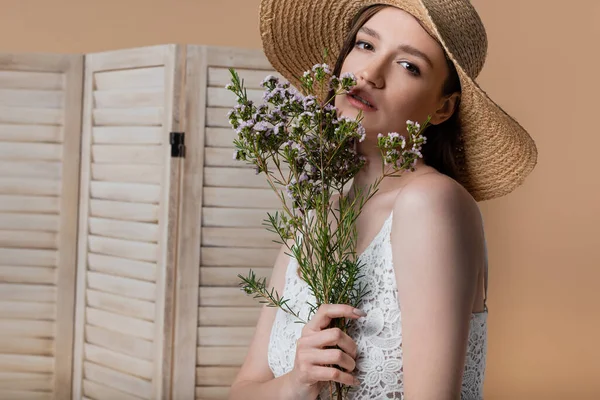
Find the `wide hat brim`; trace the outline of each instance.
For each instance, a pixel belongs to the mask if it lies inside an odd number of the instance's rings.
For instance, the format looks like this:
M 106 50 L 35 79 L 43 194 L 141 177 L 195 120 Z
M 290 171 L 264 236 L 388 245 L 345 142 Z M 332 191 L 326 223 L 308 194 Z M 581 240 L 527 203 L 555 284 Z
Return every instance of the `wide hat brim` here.
M 425 4 L 419 0 L 261 0 L 260 11 L 260 30 L 264 52 L 272 66 L 294 86 L 299 87 L 298 77 L 315 64 L 323 62 L 323 53 L 326 48 L 332 61 L 337 59 L 353 18 L 364 7 L 375 4 L 386 4 L 397 7 L 409 13 L 419 20 L 424 28 L 440 43 L 456 67 L 460 80 L 462 90 L 460 106 L 458 112 L 463 143 L 464 161 L 457 180 L 469 191 L 476 201 L 488 200 L 506 195 L 522 184 L 537 164 L 537 149 L 534 141 L 525 129 L 486 94 L 459 63 L 442 38 Z

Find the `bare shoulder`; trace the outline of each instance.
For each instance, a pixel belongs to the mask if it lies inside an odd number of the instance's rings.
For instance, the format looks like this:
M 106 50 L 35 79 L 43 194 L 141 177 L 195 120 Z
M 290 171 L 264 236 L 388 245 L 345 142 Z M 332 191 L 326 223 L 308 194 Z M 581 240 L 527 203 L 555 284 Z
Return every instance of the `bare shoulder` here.
M 427 215 L 434 218 L 459 220 L 467 224 L 481 225 L 479 208 L 476 202 L 469 192 L 457 181 L 443 174 L 437 172 L 420 175 L 407 184 L 396 196 L 393 207 L 395 215 L 420 217 Z

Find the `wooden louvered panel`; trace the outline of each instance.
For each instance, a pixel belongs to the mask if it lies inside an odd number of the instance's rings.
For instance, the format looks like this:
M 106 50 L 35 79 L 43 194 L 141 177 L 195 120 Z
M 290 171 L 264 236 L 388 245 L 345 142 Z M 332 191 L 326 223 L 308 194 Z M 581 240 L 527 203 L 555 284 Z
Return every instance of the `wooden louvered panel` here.
M 261 51 L 208 48 L 201 66 L 202 84 L 197 87 L 206 91 L 205 101 L 198 100 L 194 109 L 202 109 L 204 113 L 202 131 L 201 165 L 197 166 L 201 174 L 201 198 L 194 199 L 201 209 L 200 254 L 200 268 L 197 318 L 198 322 L 196 365 L 196 399 L 224 399 L 244 357 L 253 334 L 261 306 L 258 301 L 240 290 L 238 273 L 245 276 L 250 268 L 268 277 L 280 247 L 274 240 L 278 239 L 277 235 L 267 230 L 263 223 L 268 217 L 267 213 L 281 208 L 281 203 L 266 181 L 265 176 L 256 174 L 252 166 L 234 159 L 234 144 L 235 133 L 231 128 L 226 114 L 236 103 L 235 95 L 223 87 L 232 80 L 228 67 L 236 68 L 248 89 L 248 96 L 257 103 L 262 102 L 263 91 L 259 83 L 268 75 L 276 75 Z
M 71 397 L 71 369 L 73 341 L 73 311 L 74 307 L 78 200 L 79 153 L 81 132 L 81 109 L 83 57 L 45 54 L 0 54 L 0 338 L 0 398 L 46 399 Z
M 176 211 L 180 169 L 179 161 L 171 158 L 169 132 L 179 130 L 179 97 L 183 65 L 179 46 L 153 46 L 142 48 L 88 54 L 86 63 L 81 180 L 82 185 L 78 268 L 80 273 L 74 371 L 74 395 L 78 398 L 86 397 L 96 400 L 107 398 L 166 398 L 170 388 L 170 361 L 171 332 L 168 328 L 171 318 L 172 274 L 175 267 L 174 248 L 177 238 L 172 233 L 177 225 Z

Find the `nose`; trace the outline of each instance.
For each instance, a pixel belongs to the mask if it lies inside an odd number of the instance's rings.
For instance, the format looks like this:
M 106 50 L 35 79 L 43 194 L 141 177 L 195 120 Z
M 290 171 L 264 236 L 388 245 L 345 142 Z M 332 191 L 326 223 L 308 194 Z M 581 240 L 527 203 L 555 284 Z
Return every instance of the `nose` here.
M 359 81 L 363 81 L 367 84 L 379 89 L 383 87 L 385 83 L 384 76 L 384 62 L 383 58 L 374 58 L 358 72 L 357 75 Z

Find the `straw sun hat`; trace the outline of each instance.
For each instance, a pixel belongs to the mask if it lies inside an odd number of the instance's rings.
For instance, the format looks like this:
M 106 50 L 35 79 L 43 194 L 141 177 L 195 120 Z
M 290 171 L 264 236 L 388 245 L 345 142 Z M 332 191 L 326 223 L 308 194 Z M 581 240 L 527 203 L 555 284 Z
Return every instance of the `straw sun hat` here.
M 260 30 L 264 51 L 272 66 L 296 87 L 300 87 L 297 78 L 314 65 L 323 61 L 323 50 L 327 49 L 333 62 L 337 59 L 343 43 L 350 29 L 353 18 L 365 7 L 377 4 L 386 4 L 402 9 L 417 18 L 432 37 L 438 41 L 456 67 L 460 80 L 462 91 L 460 106 L 458 111 L 464 154 L 464 163 L 457 179 L 477 201 L 487 200 L 506 195 L 522 184 L 537 163 L 537 149 L 533 140 L 523 127 L 490 99 L 474 80 L 483 68 L 487 50 L 487 39 L 485 29 L 477 13 L 468 0 L 261 0 L 260 11 Z

